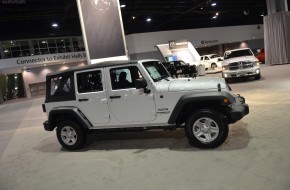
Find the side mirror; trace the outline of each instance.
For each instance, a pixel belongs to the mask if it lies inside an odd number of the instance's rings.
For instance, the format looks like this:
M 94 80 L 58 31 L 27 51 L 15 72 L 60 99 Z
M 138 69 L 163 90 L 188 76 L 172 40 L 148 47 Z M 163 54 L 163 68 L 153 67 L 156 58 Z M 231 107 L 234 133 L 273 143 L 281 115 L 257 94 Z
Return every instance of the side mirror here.
M 147 94 L 151 92 L 151 91 L 152 90 L 148 89 L 147 88 L 148 85 L 146 80 L 142 78 L 143 79 L 136 79 L 135 82 L 136 89 L 140 89 L 143 88 L 144 89 L 144 93 L 148 93 Z

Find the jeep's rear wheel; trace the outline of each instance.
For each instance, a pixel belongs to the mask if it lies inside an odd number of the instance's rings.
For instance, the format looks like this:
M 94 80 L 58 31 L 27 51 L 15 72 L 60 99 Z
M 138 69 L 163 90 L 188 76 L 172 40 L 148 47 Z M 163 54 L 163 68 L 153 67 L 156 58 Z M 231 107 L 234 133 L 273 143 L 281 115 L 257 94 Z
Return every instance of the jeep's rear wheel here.
M 77 150 L 81 148 L 85 143 L 86 135 L 84 131 L 73 121 L 68 120 L 63 122 L 58 126 L 56 131 L 58 140 L 61 145 L 66 149 L 71 150 Z
M 189 143 L 193 146 L 195 146 L 201 148 L 214 148 L 220 146 L 226 139 L 228 135 L 228 125 L 227 123 L 223 121 L 223 116 L 220 114 L 212 110 L 207 110 L 203 109 L 205 110 L 199 110 L 189 116 L 186 123 L 185 130 Z

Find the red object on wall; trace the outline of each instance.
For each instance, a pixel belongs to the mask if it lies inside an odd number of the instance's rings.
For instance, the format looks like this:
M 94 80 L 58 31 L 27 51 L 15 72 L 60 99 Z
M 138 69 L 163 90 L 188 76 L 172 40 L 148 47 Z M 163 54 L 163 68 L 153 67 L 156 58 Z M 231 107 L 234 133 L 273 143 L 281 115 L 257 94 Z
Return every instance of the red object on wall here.
M 259 53 L 256 57 L 259 61 L 260 62 L 266 63 L 265 62 L 265 52 L 264 48 L 261 48 Z

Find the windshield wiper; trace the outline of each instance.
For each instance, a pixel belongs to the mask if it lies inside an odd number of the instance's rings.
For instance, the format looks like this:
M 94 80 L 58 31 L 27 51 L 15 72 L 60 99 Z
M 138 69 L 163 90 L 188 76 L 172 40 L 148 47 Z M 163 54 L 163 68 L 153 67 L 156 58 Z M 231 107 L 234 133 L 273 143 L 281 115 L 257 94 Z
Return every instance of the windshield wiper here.
M 161 81 L 159 80 L 165 79 L 167 81 L 171 81 L 167 78 L 170 77 L 166 75 L 162 75 L 162 76 L 156 79 L 156 81 Z

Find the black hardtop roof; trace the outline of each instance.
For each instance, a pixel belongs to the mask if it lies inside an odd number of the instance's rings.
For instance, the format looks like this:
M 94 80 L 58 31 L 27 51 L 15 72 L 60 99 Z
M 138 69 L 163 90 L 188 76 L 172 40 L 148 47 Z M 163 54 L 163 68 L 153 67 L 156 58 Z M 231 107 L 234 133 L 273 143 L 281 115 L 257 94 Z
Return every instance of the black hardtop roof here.
M 72 68 L 60 71 L 47 74 L 47 76 L 53 76 L 67 73 L 71 73 L 77 71 L 87 70 L 97 68 L 101 68 L 105 67 L 114 66 L 130 64 L 135 64 L 139 61 L 135 60 L 123 60 L 121 61 L 110 61 L 102 62 L 94 64 L 84 66 L 72 67 Z

